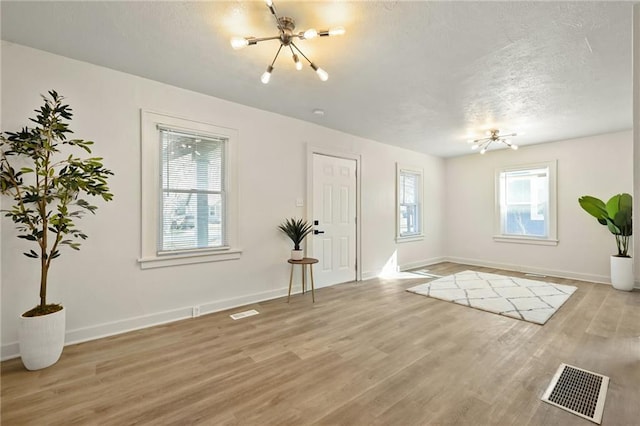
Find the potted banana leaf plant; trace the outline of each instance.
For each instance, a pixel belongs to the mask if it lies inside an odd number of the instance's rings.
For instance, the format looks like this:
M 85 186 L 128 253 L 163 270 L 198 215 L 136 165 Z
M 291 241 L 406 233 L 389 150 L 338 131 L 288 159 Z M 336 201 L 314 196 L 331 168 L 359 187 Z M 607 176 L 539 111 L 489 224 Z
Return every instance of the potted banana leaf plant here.
M 633 261 L 629 253 L 629 245 L 632 234 L 633 227 L 632 218 L 632 196 L 627 193 L 623 193 L 612 196 L 606 203 L 599 199 L 591 196 L 581 196 L 578 201 L 581 207 L 588 213 L 597 219 L 598 223 L 607 226 L 608 230 L 614 235 L 616 242 L 618 253 L 611 256 L 611 280 L 613 287 L 620 290 L 630 291 L 634 288 Z
M 291 252 L 291 260 L 300 260 L 304 258 L 303 250 L 299 247 L 306 236 L 312 232 L 312 227 L 306 220 L 293 218 L 287 219 L 277 227 L 291 239 L 294 244 L 294 248 Z
M 72 110 L 53 89 L 44 97 L 44 104 L 36 111 L 36 117 L 29 119 L 37 125 L 32 128 L 25 127 L 17 132 L 3 132 L 0 136 L 0 192 L 12 201 L 12 205 L 1 211 L 16 224 L 17 237 L 36 245 L 35 249 L 27 250 L 24 255 L 37 261 L 40 267 L 39 304 L 21 315 L 18 333 L 21 359 L 28 370 L 42 369 L 57 362 L 62 352 L 65 335 L 65 311 L 61 305 L 47 301 L 48 276 L 53 260 L 61 256 L 63 247 L 79 250 L 81 240 L 87 239 L 87 235 L 77 228 L 75 222 L 87 212 L 95 213 L 97 207 L 85 200 L 84 195 L 101 197 L 105 201 L 110 201 L 113 197 L 107 185 L 107 178 L 114 173 L 103 167 L 102 158 L 94 157 L 82 159 L 69 152 L 74 148 L 90 153 L 93 142 L 80 139 L 68 139 L 67 135 L 72 133 L 67 122 L 72 118 Z

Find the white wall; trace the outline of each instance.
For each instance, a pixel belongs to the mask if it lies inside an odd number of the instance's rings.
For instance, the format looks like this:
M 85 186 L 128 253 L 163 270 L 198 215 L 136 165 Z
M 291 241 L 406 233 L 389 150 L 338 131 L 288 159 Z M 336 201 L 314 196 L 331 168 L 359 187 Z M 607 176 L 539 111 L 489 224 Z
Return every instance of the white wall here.
M 633 129 L 634 147 L 633 151 L 634 165 L 634 231 L 634 250 L 640 250 L 640 221 L 638 216 L 640 213 L 640 3 L 636 3 L 633 8 L 634 17 L 633 22 L 633 74 Z M 636 287 L 640 287 L 640 255 L 634 255 L 634 267 Z
M 616 253 L 615 239 L 607 229 L 581 209 L 577 201 L 581 195 L 592 195 L 605 200 L 617 193 L 626 192 L 631 193 L 633 188 L 633 139 L 631 131 L 523 147 L 517 151 L 508 150 L 490 151 L 485 155 L 477 154 L 447 159 L 446 163 L 445 230 L 445 254 L 452 260 L 474 264 L 501 267 L 506 269 L 517 270 L 603 282 L 609 282 L 609 256 Z M 495 242 L 492 238 L 494 234 L 494 175 L 497 167 L 557 160 L 558 230 L 558 246 L 548 246 Z
M 96 141 L 94 151 L 116 175 L 109 182 L 115 197 L 112 203 L 98 202 L 97 215 L 84 218 L 79 227 L 89 235 L 80 252 L 66 252 L 53 265 L 50 274 L 49 301 L 63 303 L 67 310 L 67 344 L 143 326 L 190 316 L 191 306 L 200 305 L 203 313 L 284 295 L 287 287 L 289 243 L 275 228 L 286 216 L 304 216 L 307 207 L 295 207 L 296 197 L 306 199 L 306 146 L 310 145 L 362 155 L 362 258 L 360 264 L 365 277 L 377 274 L 396 252 L 400 266 L 424 264 L 442 257 L 441 237 L 444 166 L 443 160 L 327 129 L 320 126 L 255 109 L 115 71 L 2 41 L 2 130 L 15 130 L 29 123 L 27 119 L 40 104 L 40 94 L 54 88 L 67 99 L 75 114 L 71 127 L 77 137 Z M 145 270 L 141 270 L 136 260 L 140 255 L 140 208 L 154 208 L 140 205 L 140 107 L 239 130 L 239 174 L 240 246 L 244 251 L 240 260 Z M 38 263 L 20 254 L 30 245 L 15 238 L 14 225 L 3 217 L 1 254 L 2 306 L 2 358 L 17 354 L 17 317 L 38 302 Z M 395 244 L 395 165 L 397 161 L 423 167 L 425 172 L 426 236 L 425 241 Z

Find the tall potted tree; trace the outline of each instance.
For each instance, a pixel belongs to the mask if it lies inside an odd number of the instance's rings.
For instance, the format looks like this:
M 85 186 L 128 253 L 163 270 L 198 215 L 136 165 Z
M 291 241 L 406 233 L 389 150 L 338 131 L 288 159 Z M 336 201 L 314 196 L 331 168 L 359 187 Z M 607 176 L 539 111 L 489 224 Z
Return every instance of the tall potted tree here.
M 630 291 L 634 288 L 633 265 L 633 261 L 629 253 L 629 244 L 633 229 L 632 216 L 632 196 L 627 193 L 623 193 L 612 196 L 606 203 L 599 199 L 591 196 L 583 196 L 579 198 L 579 204 L 586 212 L 595 217 L 600 224 L 607 226 L 608 229 L 615 237 L 618 253 L 611 256 L 611 282 L 615 289 Z
M 20 354 L 25 367 L 30 370 L 45 368 L 57 362 L 64 346 L 65 324 L 65 311 L 61 305 L 47 302 L 48 275 L 53 259 L 59 258 L 63 245 L 79 251 L 80 241 L 88 237 L 74 223 L 87 212 L 95 213 L 96 207 L 84 199 L 85 195 L 98 196 L 109 202 L 113 197 L 107 185 L 107 178 L 114 173 L 103 167 L 102 158 L 94 157 L 82 159 L 69 153 L 69 148 L 79 148 L 90 154 L 93 142 L 80 139 L 66 139 L 71 132 L 66 122 L 72 118 L 72 110 L 54 90 L 43 96 L 44 104 L 36 111 L 36 117 L 29 119 L 37 125 L 32 128 L 25 127 L 18 132 L 4 132 L 0 137 L 0 192 L 12 199 L 12 206 L 1 211 L 15 223 L 18 233 L 17 237 L 34 243 L 38 247 L 25 252 L 25 256 L 39 261 L 40 269 L 39 304 L 21 315 L 19 334 Z

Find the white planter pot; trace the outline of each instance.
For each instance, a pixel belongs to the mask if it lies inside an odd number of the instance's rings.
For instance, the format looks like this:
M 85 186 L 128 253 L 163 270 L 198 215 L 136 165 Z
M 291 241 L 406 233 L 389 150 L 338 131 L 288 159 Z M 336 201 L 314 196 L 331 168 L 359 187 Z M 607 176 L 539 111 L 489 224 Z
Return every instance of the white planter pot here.
M 611 256 L 611 281 L 614 288 L 625 291 L 630 291 L 634 288 L 633 265 L 633 258 L 629 257 L 625 257 Z
M 301 260 L 304 258 L 304 254 L 303 250 L 292 250 L 291 253 L 291 260 Z
M 64 308 L 59 311 L 48 315 L 32 317 L 20 316 L 19 339 L 20 353 L 23 364 L 29 370 L 36 370 L 45 368 L 57 362 L 62 352 L 65 338 L 65 311 Z

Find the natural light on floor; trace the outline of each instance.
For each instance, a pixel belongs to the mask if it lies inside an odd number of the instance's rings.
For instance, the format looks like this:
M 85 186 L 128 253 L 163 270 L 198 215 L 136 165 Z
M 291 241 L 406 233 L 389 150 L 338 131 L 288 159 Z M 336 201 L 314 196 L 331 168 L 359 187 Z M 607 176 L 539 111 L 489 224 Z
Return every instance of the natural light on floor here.
M 397 249 L 388 259 L 378 277 L 382 279 L 405 279 L 428 278 L 441 277 L 438 275 L 430 274 L 428 269 L 422 269 L 414 271 L 399 271 L 397 260 Z

